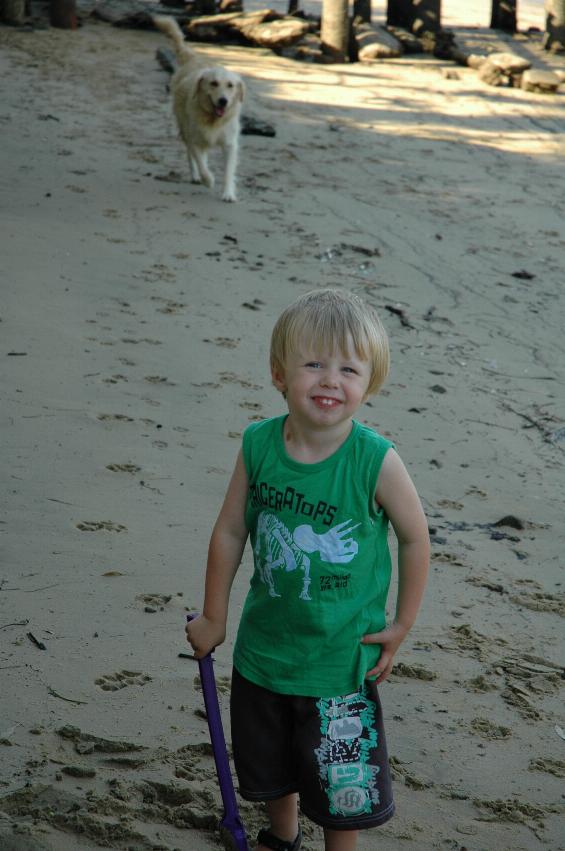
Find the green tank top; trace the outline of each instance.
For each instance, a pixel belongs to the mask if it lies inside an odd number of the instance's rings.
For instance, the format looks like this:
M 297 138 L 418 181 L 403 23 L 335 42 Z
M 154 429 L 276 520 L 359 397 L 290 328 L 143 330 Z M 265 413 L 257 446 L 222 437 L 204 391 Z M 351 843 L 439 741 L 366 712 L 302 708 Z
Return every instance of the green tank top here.
M 361 645 L 361 636 L 385 628 L 385 609 L 391 574 L 391 561 L 388 543 L 388 519 L 383 510 L 376 507 L 374 497 L 381 464 L 392 443 L 355 420 L 350 435 L 334 454 L 317 464 L 302 464 L 290 458 L 284 447 L 283 428 L 286 415 L 251 424 L 243 435 L 243 456 L 249 482 L 246 516 L 254 558 L 254 569 L 243 611 L 234 650 L 234 665 L 242 675 L 253 682 L 278 693 L 322 697 L 343 695 L 356 690 L 380 655 L 380 645 Z

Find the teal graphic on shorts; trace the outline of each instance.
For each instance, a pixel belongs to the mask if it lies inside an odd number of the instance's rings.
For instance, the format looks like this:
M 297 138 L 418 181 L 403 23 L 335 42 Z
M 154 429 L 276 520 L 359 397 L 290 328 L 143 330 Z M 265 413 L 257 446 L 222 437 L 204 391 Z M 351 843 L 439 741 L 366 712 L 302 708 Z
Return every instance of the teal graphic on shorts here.
M 332 815 L 355 816 L 365 813 L 371 813 L 375 805 L 379 803 L 379 795 L 375 778 L 379 769 L 369 764 L 370 751 L 378 746 L 375 725 L 375 704 L 361 690 L 347 696 L 335 698 L 320 698 L 316 704 L 320 718 L 321 745 L 315 752 L 318 760 L 320 778 L 329 800 L 329 810 Z

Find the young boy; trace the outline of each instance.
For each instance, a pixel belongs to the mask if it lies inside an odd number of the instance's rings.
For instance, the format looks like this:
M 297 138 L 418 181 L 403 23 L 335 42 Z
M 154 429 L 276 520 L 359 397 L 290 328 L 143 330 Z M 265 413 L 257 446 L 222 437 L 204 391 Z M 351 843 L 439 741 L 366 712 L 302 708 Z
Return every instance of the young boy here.
M 430 551 L 427 525 L 417 492 L 391 442 L 352 418 L 363 402 L 378 390 L 389 370 L 388 338 L 375 312 L 354 295 L 342 290 L 316 290 L 300 298 L 284 311 L 274 327 L 271 343 L 272 382 L 286 400 L 289 414 L 252 424 L 244 431 L 243 444 L 210 542 L 202 616 L 185 627 L 197 659 L 224 641 L 230 589 L 249 534 L 253 550 L 255 567 L 241 619 L 234 654 L 231 707 L 233 749 L 241 796 L 250 801 L 264 801 L 271 825 L 259 833 L 257 850 L 297 851 L 301 841 L 297 807 L 324 830 L 326 851 L 354 851 L 359 829 L 380 825 L 392 817 L 394 809 L 381 709 L 376 687 L 389 676 L 395 654 L 416 619 L 427 577 Z M 387 534 L 389 520 L 398 540 L 399 585 L 395 621 L 386 627 L 385 608 L 391 573 Z

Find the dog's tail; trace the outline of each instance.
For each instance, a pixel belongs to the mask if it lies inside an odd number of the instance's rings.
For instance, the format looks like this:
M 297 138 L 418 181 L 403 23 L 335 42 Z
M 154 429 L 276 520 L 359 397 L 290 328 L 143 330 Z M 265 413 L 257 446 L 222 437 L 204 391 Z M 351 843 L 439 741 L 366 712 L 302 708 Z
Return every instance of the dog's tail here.
M 196 54 L 194 50 L 187 45 L 182 31 L 177 21 L 173 18 L 165 16 L 154 16 L 152 19 L 155 26 L 172 39 L 177 59 L 180 65 L 192 60 Z

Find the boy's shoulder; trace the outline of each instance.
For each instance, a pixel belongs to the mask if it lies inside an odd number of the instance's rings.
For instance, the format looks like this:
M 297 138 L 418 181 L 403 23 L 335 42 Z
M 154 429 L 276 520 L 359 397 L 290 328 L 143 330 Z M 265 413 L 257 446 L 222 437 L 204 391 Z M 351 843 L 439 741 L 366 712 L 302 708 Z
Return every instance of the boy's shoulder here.
M 388 451 L 389 448 L 395 448 L 394 442 L 381 434 L 374 428 L 356 421 L 355 422 L 357 431 L 356 436 L 358 441 L 363 445 L 370 447 L 378 447 L 383 450 Z
M 243 432 L 242 447 L 244 460 L 249 473 L 250 468 L 257 459 L 263 457 L 270 451 L 276 448 L 280 437 L 282 433 L 282 426 L 285 416 L 275 417 L 253 422 L 248 425 Z
M 243 433 L 243 438 L 244 442 L 249 441 L 254 438 L 267 438 L 281 429 L 281 425 L 286 415 L 282 415 L 252 422 L 247 425 Z

